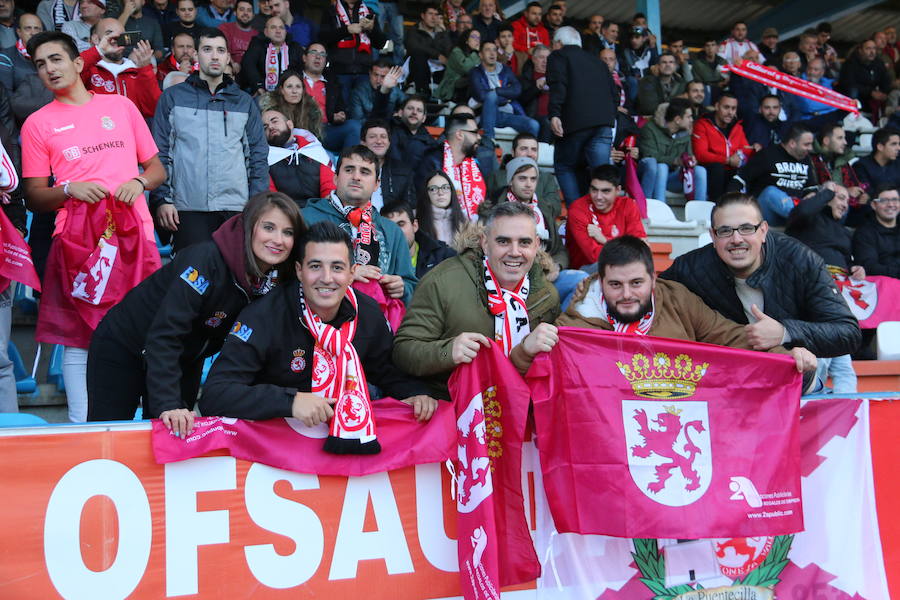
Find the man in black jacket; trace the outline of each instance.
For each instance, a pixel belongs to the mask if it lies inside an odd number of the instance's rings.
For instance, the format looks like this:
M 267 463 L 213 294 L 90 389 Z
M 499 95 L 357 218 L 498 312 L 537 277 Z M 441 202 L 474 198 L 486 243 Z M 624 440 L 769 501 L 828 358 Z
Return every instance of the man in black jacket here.
M 867 274 L 900 278 L 900 228 L 897 223 L 897 217 L 900 212 L 900 195 L 895 185 L 885 184 L 876 189 L 876 196 L 870 201 L 873 211 L 866 215 L 865 222 L 856 229 L 852 242 L 853 254 L 858 264 L 864 267 Z
M 403 232 L 409 246 L 412 264 L 416 270 L 416 277 L 420 279 L 428 272 L 445 259 L 456 256 L 457 252 L 443 242 L 432 237 L 419 229 L 418 223 L 408 206 L 401 204 L 385 206 L 381 211 L 381 215 L 395 223 Z
M 877 112 L 883 107 L 891 88 L 891 78 L 883 62 L 877 55 L 878 51 L 875 42 L 870 39 L 860 44 L 858 51 L 846 60 L 841 69 L 838 85 L 838 90 L 852 98 L 860 100 L 863 105 L 863 109 Z
M 793 124 L 781 144 L 772 145 L 753 155 L 746 165 L 740 168 L 729 185 L 729 191 L 744 191 L 756 197 L 762 210 L 763 218 L 774 225 L 782 225 L 798 201 L 816 192 L 815 187 L 818 183 L 817 174 L 810 157 L 813 148 L 814 136 L 806 126 L 799 124 Z
M 301 309 L 300 298 L 322 323 L 344 331 L 343 324 L 356 320 L 349 337 L 367 380 L 385 393 L 413 406 L 416 417 L 423 421 L 430 419 L 438 403 L 428 395 L 428 388 L 396 367 L 391 360 L 393 337 L 377 303 L 365 294 L 356 293 L 354 304 L 350 289 L 355 269 L 351 239 L 336 225 L 329 222 L 320 222 L 313 225 L 299 242 L 297 273 L 299 281 L 277 288 L 242 311 L 218 358 L 209 374 L 200 403 L 202 414 L 259 420 L 292 416 L 311 428 L 325 423 L 335 415 L 332 406 L 336 400 L 312 393 L 313 373 L 320 352 L 314 349 L 316 340 Z
M 243 88 L 252 94 L 258 95 L 275 90 L 281 74 L 289 69 L 296 70 L 302 69 L 303 49 L 299 44 L 288 39 L 284 21 L 279 17 L 273 16 L 267 19 L 264 31 L 252 39 L 242 59 L 240 73 Z M 268 62 L 271 57 L 276 62 L 270 67 Z
M 818 357 L 834 357 L 854 352 L 861 341 L 861 329 L 819 257 L 803 244 L 782 234 L 769 231 L 758 204 L 748 194 L 730 193 L 722 197 L 711 215 L 713 243 L 679 257 L 660 277 L 680 282 L 702 298 L 705 303 L 733 321 L 747 324 L 746 332 L 755 349 L 762 350 L 781 345 L 806 348 Z
M 374 206 L 379 210 L 384 207 L 398 204 L 413 207 L 416 203 L 416 188 L 413 179 L 413 169 L 407 164 L 392 157 L 389 153 L 391 145 L 391 127 L 388 122 L 380 119 L 372 119 L 363 124 L 362 129 L 360 143 L 372 150 L 379 162 L 380 176 L 380 183 L 371 200 Z
M 548 115 L 552 132 L 558 138 L 554 158 L 554 170 L 567 205 L 582 195 L 576 171 L 578 165 L 584 158 L 590 168 L 609 163 L 613 135 L 612 128 L 614 124 L 619 95 L 608 68 L 599 58 L 581 49 L 581 37 L 573 27 L 562 27 L 556 32 L 553 42 L 553 51 L 548 59 L 547 80 L 550 90 Z
M 446 31 L 439 9 L 436 4 L 424 4 L 419 23 L 414 27 L 408 30 L 405 37 L 405 45 L 409 59 L 410 78 L 414 84 L 417 93 L 430 96 L 430 84 L 432 75 L 430 61 L 445 65 L 453 47 L 453 42 L 450 33 Z

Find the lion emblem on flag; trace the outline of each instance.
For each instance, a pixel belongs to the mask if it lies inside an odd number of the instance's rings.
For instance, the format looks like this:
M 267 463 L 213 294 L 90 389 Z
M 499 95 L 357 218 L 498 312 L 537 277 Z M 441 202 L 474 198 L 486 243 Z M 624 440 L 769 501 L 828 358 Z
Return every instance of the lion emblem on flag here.
M 456 467 L 457 491 L 457 505 L 459 512 L 470 513 L 493 492 L 492 481 L 483 395 L 480 393 L 473 397 L 465 411 L 457 418 L 458 456 Z
M 629 470 L 634 481 L 645 495 L 657 502 L 670 506 L 684 506 L 699 500 L 709 487 L 712 473 L 711 453 L 707 410 L 706 403 L 697 401 L 668 403 L 625 400 L 623 404 L 623 419 L 625 427 Z

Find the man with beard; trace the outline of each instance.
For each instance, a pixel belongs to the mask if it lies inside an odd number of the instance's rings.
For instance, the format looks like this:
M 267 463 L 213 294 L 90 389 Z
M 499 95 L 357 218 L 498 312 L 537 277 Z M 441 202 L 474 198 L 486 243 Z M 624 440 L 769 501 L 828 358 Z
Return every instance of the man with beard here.
M 345 149 L 340 156 L 335 177 L 336 189 L 327 197 L 311 200 L 301 213 L 308 226 L 320 221 L 331 221 L 347 232 L 353 242 L 356 267 L 354 279 L 361 284 L 377 282 L 386 299 L 402 299 L 404 303 L 408 303 L 417 282 L 412 266 L 407 243 L 401 230 L 391 221 L 381 216 L 371 203 L 372 196 L 379 183 L 378 170 L 378 160 L 372 151 L 364 146 L 358 145 Z
M 541 265 L 535 261 L 539 244 L 533 210 L 526 205 L 516 202 L 504 202 L 497 205 L 486 218 L 484 230 L 479 239 L 457 256 L 445 260 L 426 275 L 417 290 L 396 336 L 393 354 L 395 364 L 412 375 L 427 378 L 434 397 L 448 400 L 447 380 L 457 365 L 472 362 L 481 348 L 489 346 L 489 340 L 495 340 L 517 368 L 524 372 L 537 353 L 551 350 L 557 340 L 557 329 L 551 324 L 559 314 L 559 298 L 554 286 L 545 280 Z
M 729 184 L 730 191 L 744 191 L 756 197 L 766 221 L 776 225 L 783 224 L 796 205 L 804 198 L 812 195 L 818 182 L 816 171 L 809 156 L 813 147 L 814 137 L 811 131 L 802 124 L 794 124 L 789 130 L 782 143 L 773 145 L 755 154 L 744 167 L 740 169 Z
M 733 321 L 745 325 L 744 329 L 753 350 L 767 350 L 779 346 L 805 348 L 818 357 L 828 358 L 855 352 L 860 343 L 862 331 L 837 289 L 821 258 L 799 241 L 769 229 L 755 200 L 747 194 L 729 193 L 722 197 L 712 212 L 710 231 L 712 243 L 676 258 L 672 266 L 661 275 L 662 279 L 677 281 L 702 298 L 706 305 Z
M 416 190 L 412 167 L 392 157 L 389 153 L 391 145 L 391 126 L 386 120 L 372 119 L 363 123 L 360 142 L 374 153 L 378 160 L 378 166 L 380 174 L 380 183 L 372 197 L 372 203 L 378 210 L 396 205 L 411 207 L 416 206 Z
M 460 115 L 451 115 L 447 120 L 445 131 L 446 138 L 442 145 L 434 149 L 422 164 L 424 168 L 419 170 L 420 175 L 436 170 L 441 170 L 448 175 L 454 186 L 459 203 L 466 217 L 472 220 L 478 220 L 478 206 L 485 200 L 487 192 L 486 183 L 475 158 L 481 141 L 481 134 L 473 116 L 462 114 Z
M 329 156 L 317 138 L 308 130 L 295 128 L 293 122 L 277 110 L 272 109 L 262 112 L 262 121 L 269 148 L 268 160 L 270 177 L 275 189 L 290 196 L 302 210 L 310 198 L 328 197 L 335 188 L 334 175 Z
M 197 68 L 196 51 L 194 38 L 190 34 L 184 33 L 179 33 L 173 38 L 171 53 L 160 62 L 157 67 L 157 79 L 162 83 L 168 74 L 174 71 L 179 71 L 188 75 Z
M 152 48 L 146 40 L 140 40 L 128 58 L 124 56 L 126 48 L 118 44 L 118 38 L 125 30 L 117 19 L 105 18 L 95 24 L 91 37 L 93 46 L 80 54 L 85 66 L 81 72 L 81 79 L 89 91 L 99 94 L 118 94 L 128 97 L 138 108 L 143 116 L 149 120 L 153 117 L 161 93 L 151 64 Z
M 200 31 L 198 55 L 199 71 L 191 74 L 183 84 L 172 86 L 163 93 L 153 123 L 153 135 L 160 150 L 160 158 L 167 171 L 167 181 L 155 191 L 156 218 L 163 228 L 173 232 L 176 251 L 194 243 L 211 239 L 212 233 L 225 221 L 242 210 L 249 197 L 268 189 L 267 146 L 259 111 L 253 99 L 239 88 L 223 70 L 230 58 L 224 34 L 219 29 L 207 28 Z
M 222 23 L 217 27 L 225 34 L 235 75 L 240 73 L 241 62 L 253 38 L 258 33 L 251 25 L 254 16 L 252 0 L 238 0 L 235 6 L 235 18 L 233 22 Z
M 858 100 L 862 103 L 863 109 L 879 113 L 883 107 L 887 98 L 887 94 L 891 91 L 891 77 L 884 63 L 877 55 L 877 48 L 874 40 L 868 39 L 860 44 L 857 51 L 846 60 L 841 68 L 837 89 L 848 96 Z
M 749 350 L 756 349 L 744 326 L 728 319 L 709 307 L 697 296 L 680 283 L 656 278 L 654 270 L 652 252 L 643 240 L 632 236 L 624 236 L 606 243 L 598 258 L 598 270 L 572 299 L 570 306 L 556 321 L 557 326 L 569 326 L 708 343 Z M 809 350 L 796 346 L 789 351 L 777 344 L 768 350 L 789 354 L 794 358 L 798 372 L 815 372 L 817 359 Z

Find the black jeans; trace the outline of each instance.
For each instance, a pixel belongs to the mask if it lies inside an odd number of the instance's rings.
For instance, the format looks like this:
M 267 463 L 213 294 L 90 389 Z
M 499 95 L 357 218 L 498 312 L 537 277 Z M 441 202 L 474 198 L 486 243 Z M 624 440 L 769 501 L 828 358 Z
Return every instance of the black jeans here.
M 143 356 L 119 341 L 119 337 L 101 322 L 91 339 L 87 367 L 88 421 L 132 420 L 136 410 L 143 400 L 143 415 L 145 419 L 159 417 L 158 410 L 148 398 L 146 380 L 146 367 Z M 181 364 L 180 400 L 183 408 L 193 408 L 199 391 L 203 360 L 199 359 L 193 363 Z
M 178 228 L 173 235 L 173 243 L 175 251 L 183 249 L 190 245 L 212 239 L 212 233 L 227 220 L 238 213 L 237 211 L 217 211 L 211 212 L 189 211 L 178 211 L 179 223 Z

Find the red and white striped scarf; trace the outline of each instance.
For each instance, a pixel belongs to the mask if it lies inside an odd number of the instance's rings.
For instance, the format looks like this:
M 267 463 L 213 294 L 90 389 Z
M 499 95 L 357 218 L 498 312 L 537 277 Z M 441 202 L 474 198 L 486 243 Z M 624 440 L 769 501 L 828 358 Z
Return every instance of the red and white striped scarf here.
M 355 293 L 351 288 L 347 289 L 346 296 L 356 314 L 338 328 L 324 322 L 305 302 L 301 285 L 299 299 L 302 319 L 315 341 L 311 392 L 321 397 L 337 399 L 329 432 L 331 444 L 325 443 L 326 450 L 334 443 L 331 438 L 342 440 L 358 440 L 359 444 L 377 443 L 374 419 L 365 375 L 360 358 L 352 342 L 358 327 L 358 303 Z
M 180 64 L 175 58 L 174 54 L 170 54 L 168 59 L 173 71 L 177 71 L 180 70 Z M 193 61 L 191 72 L 197 72 L 199 69 L 199 62 Z
M 457 22 L 460 16 L 466 14 L 466 10 L 462 7 L 454 7 L 449 0 L 445 0 L 442 7 L 447 19 L 448 27 L 451 32 L 457 32 Z
M 339 24 L 345 27 L 350 25 L 351 21 L 342 0 L 335 1 L 335 9 Z M 371 40 L 363 30 L 358 36 L 359 40 L 358 49 L 361 52 L 371 53 Z M 337 42 L 338 48 L 352 48 L 357 47 L 357 35 L 353 34 L 351 38 L 346 38 Z M 360 0 L 359 7 L 358 16 L 360 20 L 365 17 L 370 17 L 371 13 L 365 3 Z
M 488 297 L 489 309 L 495 320 L 495 333 L 494 337 L 507 357 L 513 348 L 521 342 L 530 332 L 530 327 L 526 304 L 530 286 L 528 274 L 517 284 L 516 289 L 510 290 L 501 287 L 497 281 L 492 271 L 486 255 L 483 261 L 485 271 L 484 276 L 484 282 Z
M 456 190 L 459 202 L 466 216 L 471 220 L 478 220 L 478 207 L 484 201 L 486 194 L 486 185 L 479 168 L 473 158 L 467 157 L 458 165 L 454 164 L 452 152 L 449 143 L 444 141 L 442 170 L 450 177 Z
M 538 237 L 545 242 L 549 240 L 549 232 L 548 227 L 538 203 L 536 194 L 533 194 L 532 198 L 528 203 L 522 202 L 530 206 L 535 216 L 537 232 Z M 507 200 L 510 202 L 521 202 L 511 191 L 507 191 Z
M 265 65 L 265 78 L 264 83 L 266 91 L 270 92 L 275 90 L 277 86 L 280 73 L 287 69 L 289 65 L 289 55 L 287 42 L 281 44 L 280 49 L 276 49 L 272 43 L 268 44 L 266 52 Z
M 27 51 L 25 44 L 23 43 L 21 39 L 17 39 L 15 46 L 18 51 L 22 57 L 29 60 L 31 59 L 30 55 Z
M 629 323 L 622 323 L 617 320 L 609 313 L 608 306 L 601 292 L 601 310 L 605 315 L 608 322 L 612 325 L 615 332 L 642 335 L 647 335 L 652 325 L 655 311 L 655 296 L 651 296 L 651 310 L 640 318 L 640 320 Z

